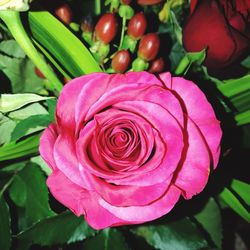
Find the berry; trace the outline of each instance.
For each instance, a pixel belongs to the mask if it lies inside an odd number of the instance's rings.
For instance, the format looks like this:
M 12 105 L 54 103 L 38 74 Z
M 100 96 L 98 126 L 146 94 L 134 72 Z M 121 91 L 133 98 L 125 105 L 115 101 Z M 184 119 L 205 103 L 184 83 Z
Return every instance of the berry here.
M 45 77 L 43 73 L 36 67 L 34 68 L 36 69 L 34 69 L 37 76 L 43 79 L 45 79 Z
M 117 33 L 118 23 L 114 13 L 107 13 L 103 15 L 102 15 L 95 27 L 95 32 L 97 39 L 102 41 L 106 44 L 110 43 L 113 40 Z
M 163 72 L 165 65 L 164 61 L 162 57 L 158 58 L 153 61 L 152 62 L 150 67 L 149 70 L 150 73 L 159 73 Z
M 137 3 L 140 5 L 152 5 L 157 4 L 162 2 L 162 0 L 137 0 Z
M 113 57 L 111 65 L 113 70 L 118 73 L 123 73 L 127 70 L 130 63 L 130 53 L 126 50 L 121 50 L 117 52 L 116 53 L 114 57 Z
M 147 26 L 147 21 L 145 16 L 143 12 L 138 12 L 140 13 L 135 14 L 131 19 L 128 24 L 128 28 L 127 32 L 129 36 L 136 40 L 141 38 L 144 34 L 146 30 Z
M 62 4 L 56 8 L 54 12 L 55 12 L 55 14 L 60 20 L 66 24 L 70 24 L 71 23 L 73 18 L 73 14 L 71 9 L 68 4 L 64 3 L 65 4 Z
M 129 5 L 131 2 L 131 0 L 121 0 L 121 3 L 127 5 Z
M 157 55 L 159 51 L 160 44 L 160 40 L 158 35 L 155 33 L 149 33 L 145 35 L 144 35 L 140 41 L 139 46 L 138 52 L 138 56 L 146 61 L 150 61 L 154 59 Z

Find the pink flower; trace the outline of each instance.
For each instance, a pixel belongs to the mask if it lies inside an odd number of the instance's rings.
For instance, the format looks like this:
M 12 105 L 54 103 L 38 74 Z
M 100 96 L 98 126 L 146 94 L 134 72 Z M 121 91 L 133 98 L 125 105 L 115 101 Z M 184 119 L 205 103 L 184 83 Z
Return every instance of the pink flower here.
M 56 111 L 57 124 L 51 124 L 43 133 L 40 143 L 40 153 L 54 172 L 48 177 L 47 184 L 55 198 L 79 216 L 84 215 L 88 223 L 95 229 L 100 229 L 112 226 L 141 223 L 159 218 L 169 212 L 174 206 L 181 196 L 188 199 L 203 190 L 208 180 L 210 167 L 215 168 L 218 162 L 220 147 L 221 132 L 220 125 L 211 106 L 204 95 L 194 83 L 179 77 L 171 77 L 170 73 L 163 73 L 157 77 L 146 72 L 118 74 L 111 75 L 102 73 L 95 73 L 76 78 L 65 86 L 59 98 Z

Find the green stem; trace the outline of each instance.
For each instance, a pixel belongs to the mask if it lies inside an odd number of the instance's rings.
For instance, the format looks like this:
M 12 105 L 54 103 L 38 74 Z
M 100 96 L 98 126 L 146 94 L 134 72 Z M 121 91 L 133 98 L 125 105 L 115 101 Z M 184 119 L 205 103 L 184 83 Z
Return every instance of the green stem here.
M 125 29 L 126 25 L 126 16 L 123 16 L 122 21 L 122 27 L 120 41 L 118 50 L 120 50 L 122 46 L 124 38 Z
M 31 40 L 27 34 L 24 28 L 20 17 L 20 12 L 10 11 L 3 10 L 5 11 L 0 11 L 0 18 L 4 21 L 8 28 L 11 33 L 20 46 L 31 60 L 51 83 L 53 85 L 56 94 L 59 94 L 63 86 L 53 71 L 47 64 L 46 62 L 36 49 Z
M 95 15 L 97 15 L 101 14 L 101 1 L 99 0 L 95 0 L 95 8 L 94 12 L 95 10 Z

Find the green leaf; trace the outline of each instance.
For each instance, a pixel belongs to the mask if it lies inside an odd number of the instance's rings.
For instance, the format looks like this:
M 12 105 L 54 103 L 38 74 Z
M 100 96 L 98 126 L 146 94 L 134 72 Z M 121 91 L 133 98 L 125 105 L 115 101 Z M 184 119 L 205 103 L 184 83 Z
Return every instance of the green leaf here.
M 10 218 L 9 209 L 7 205 L 7 204 L 3 198 L 3 197 L 0 196 L 0 220 L 1 224 L 0 229 L 0 249 L 3 250 L 8 250 L 10 249 L 11 241 L 11 235 L 10 222 Z
M 33 63 L 27 58 L 22 59 L 16 58 L 14 58 L 0 54 L 0 68 L 9 79 L 10 79 L 13 93 L 18 93 L 33 92 L 41 94 L 44 93 L 44 94 L 48 94 L 43 85 L 44 80 L 43 79 L 38 77 L 35 73 L 35 67 Z
M 25 162 L 18 162 L 7 166 L 0 169 L 0 176 L 12 175 L 15 174 L 24 168 L 26 164 Z
M 218 86 L 219 90 L 227 97 L 229 97 L 229 98 L 233 96 L 244 92 L 249 91 L 250 87 L 250 74 L 249 74 L 240 78 L 234 79 L 225 80 L 224 83 L 224 84 Z
M 250 124 L 250 110 L 246 110 L 248 111 L 240 112 L 237 114 L 236 114 L 234 118 L 238 126 L 247 125 L 245 124 Z
M 250 56 L 249 56 L 241 62 L 241 65 L 249 69 L 250 69 Z
M 248 211 L 232 192 L 227 188 L 223 188 L 225 189 L 219 194 L 219 196 L 222 200 L 224 202 L 232 209 L 243 218 L 248 222 L 250 222 L 250 214 Z
M 51 122 L 51 117 L 48 115 L 33 115 L 19 122 L 14 129 L 11 135 L 11 141 L 16 141 L 22 137 L 28 134 L 29 130 L 32 129 L 32 133 L 43 129 L 48 126 Z
M 28 104 L 35 102 L 37 102 L 53 98 L 54 97 L 46 97 L 35 94 L 3 94 L 1 95 L 0 104 L 0 112 L 6 113 L 12 111 L 16 110 Z
M 194 216 L 197 221 L 201 224 L 204 229 L 210 236 L 215 245 L 220 249 L 221 249 L 222 241 L 222 222 L 221 217 L 220 210 L 217 204 L 213 198 L 210 198 L 204 207 L 199 213 Z
M 233 179 L 231 186 L 232 189 L 243 199 L 246 204 L 250 206 L 250 186 L 249 184 L 236 179 Z
M 81 219 L 81 223 L 76 227 L 74 231 L 71 235 L 67 242 L 67 244 L 73 243 L 79 241 L 85 240 L 87 238 L 91 236 L 94 236 L 97 232 L 89 226 L 88 225 L 83 219 L 84 218 L 79 218 Z
M 40 135 L 29 136 L 28 138 L 18 142 L 12 142 L 0 147 L 0 161 L 2 161 L 19 158 L 21 157 L 30 155 L 38 152 L 38 150 Z
M 184 74 L 185 75 L 193 63 L 195 63 L 199 65 L 201 65 L 204 60 L 206 56 L 206 51 L 204 48 L 202 51 L 196 52 L 190 52 L 186 53 L 186 54 L 181 60 L 177 66 L 176 71 L 175 69 L 175 74 L 180 75 Z
M 33 244 L 38 244 L 42 246 L 51 246 L 57 244 L 63 244 L 68 242 L 72 242 L 77 240 L 84 239 L 95 234 L 95 231 L 89 228 L 86 224 L 82 217 L 78 217 L 68 211 L 67 211 L 49 218 L 47 218 L 42 220 L 31 226 L 31 227 L 17 235 L 19 242 L 20 249 L 25 249 L 21 246 L 25 246 L 27 247 Z M 82 229 L 82 231 L 79 230 Z
M 99 66 L 89 51 L 77 37 L 71 32 L 59 21 L 52 15 L 46 11 L 38 11 L 34 12 L 30 11 L 28 15 L 31 31 L 34 37 L 50 54 L 54 56 L 61 65 L 63 65 L 70 74 L 75 77 L 85 74 L 95 72 L 102 72 Z
M 34 163 L 40 166 L 41 169 L 48 177 L 52 172 L 51 168 L 45 163 L 45 161 L 40 157 L 42 156 L 35 156 L 37 157 L 32 157 L 30 161 L 33 163 Z
M 173 30 L 177 40 L 179 43 L 180 44 L 182 45 L 182 30 L 181 26 L 180 26 L 178 21 L 176 17 L 174 12 L 171 9 L 170 12 L 170 21 L 173 27 Z
M 51 121 L 54 121 L 55 119 L 55 115 L 57 100 L 55 99 L 49 99 L 47 100 L 46 101 L 46 102 L 48 106 L 48 110 Z
M 26 187 L 26 202 L 22 205 L 25 209 L 25 214 L 27 225 L 28 226 L 42 219 L 55 215 L 55 214 L 50 208 L 48 200 L 48 189 L 46 185 L 46 179 L 43 173 L 40 169 L 36 164 L 29 163 L 23 170 L 18 173 L 18 177 L 22 180 L 22 184 L 25 183 Z M 20 203 L 17 205 L 21 205 Z
M 186 218 L 180 220 L 163 225 L 155 225 L 139 226 L 135 229 L 132 230 L 133 233 L 144 238 L 147 242 L 149 244 L 157 249 L 164 250 L 168 249 L 175 250 L 189 250 L 208 249 L 208 244 L 201 233 L 195 225 L 190 219 Z
M 21 108 L 15 111 L 10 112 L 8 115 L 8 117 L 14 120 L 23 120 L 33 115 L 43 115 L 48 114 L 48 112 L 41 104 L 37 103 L 33 103 L 23 108 Z M 47 99 L 50 100 L 54 100 L 52 99 Z
M 91 249 L 100 250 L 118 250 L 116 249 L 123 250 L 128 250 L 128 247 L 125 241 L 125 239 L 121 232 L 116 229 L 112 228 L 108 228 L 103 230 L 98 234 L 98 235 L 90 239 L 86 240 L 83 244 L 83 249 L 88 250 L 93 250 Z
M 9 192 L 11 198 L 16 205 L 21 207 L 24 206 L 27 199 L 27 192 L 26 185 L 22 179 L 17 175 L 16 175 L 10 187 Z
M 16 125 L 16 123 L 7 117 L 3 115 L 0 112 L 0 145 L 7 143 L 10 141 L 12 131 L 13 131 Z
M 0 43 L 0 52 L 2 52 L 6 55 L 17 58 L 25 58 L 26 54 L 24 52 L 15 40 L 5 40 Z

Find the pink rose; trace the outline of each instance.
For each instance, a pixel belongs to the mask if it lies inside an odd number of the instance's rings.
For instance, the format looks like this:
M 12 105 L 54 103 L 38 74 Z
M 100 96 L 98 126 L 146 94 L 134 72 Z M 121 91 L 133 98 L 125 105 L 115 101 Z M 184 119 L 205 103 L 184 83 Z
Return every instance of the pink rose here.
M 157 77 L 146 72 L 118 74 L 95 73 L 76 78 L 65 86 L 58 100 L 56 112 L 56 124 L 51 124 L 43 133 L 40 143 L 40 153 L 53 171 L 48 178 L 47 183 L 53 196 L 77 215 L 84 215 L 88 223 L 95 229 L 100 229 L 112 226 L 141 223 L 159 218 L 169 212 L 182 195 L 187 199 L 202 191 L 208 180 L 211 165 L 214 169 L 218 162 L 220 150 L 221 128 L 213 110 L 202 91 L 192 82 L 179 77 L 171 77 L 170 73 L 164 73 Z

